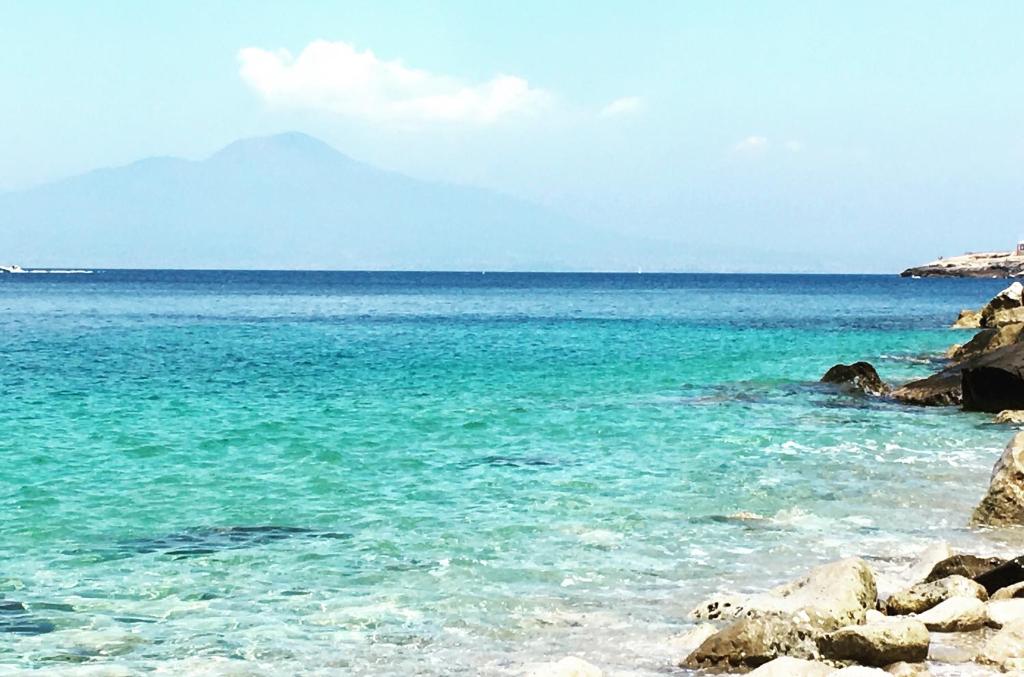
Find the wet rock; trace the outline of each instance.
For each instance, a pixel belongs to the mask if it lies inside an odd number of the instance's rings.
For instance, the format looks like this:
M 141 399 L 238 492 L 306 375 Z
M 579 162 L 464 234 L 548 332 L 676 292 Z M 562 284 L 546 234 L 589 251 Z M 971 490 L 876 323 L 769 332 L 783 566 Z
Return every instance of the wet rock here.
M 995 557 L 985 558 L 967 554 L 959 554 L 945 559 L 937 563 L 925 579 L 925 583 L 956 575 L 973 579 L 987 572 L 1004 563 L 1006 561 Z
M 985 626 L 988 621 L 988 616 L 985 603 L 973 597 L 951 597 L 926 611 L 917 615 L 916 619 L 924 624 L 928 630 L 939 632 L 967 632 L 979 629 Z
M 920 406 L 948 406 L 959 405 L 962 400 L 961 377 L 961 367 L 957 365 L 924 379 L 913 381 L 893 390 L 892 397 L 902 403 Z
M 784 656 L 768 662 L 749 673 L 750 677 L 826 677 L 833 674 L 835 670 L 832 666 L 819 662 Z
M 1015 344 L 1021 340 L 1022 331 L 1024 331 L 1024 323 L 1016 323 L 995 328 L 985 329 L 979 332 L 969 341 L 953 353 L 952 359 L 958 362 L 977 357 L 994 351 L 1000 348 Z
M 812 612 L 799 612 L 794 614 L 766 613 L 740 619 L 710 637 L 680 663 L 680 667 L 692 669 L 749 669 L 756 668 L 781 656 L 813 660 L 819 657 L 817 640 L 830 629 L 831 620 L 818 617 Z
M 1013 322 L 1020 322 L 1024 317 L 1020 315 L 1024 310 L 1024 298 L 1022 294 L 1024 287 L 1020 282 L 1015 282 L 997 294 L 980 310 L 980 324 L 984 327 L 995 327 Z
M 555 662 L 539 666 L 529 673 L 527 677 L 603 677 L 603 671 L 589 662 L 576 657 L 567 657 Z
M 889 394 L 891 388 L 882 381 L 874 367 L 870 363 L 861 361 L 849 365 L 839 364 L 829 369 L 822 378 L 821 382 L 839 385 L 851 392 L 874 396 L 883 396 Z
M 991 597 L 991 601 L 996 601 L 1010 599 L 1024 598 L 1024 581 L 1023 581 L 998 589 Z
M 1006 561 L 976 576 L 975 580 L 986 588 L 990 595 L 1001 589 L 1015 584 L 1024 581 L 1024 557 L 1019 557 L 1012 560 Z
M 987 641 L 977 658 L 980 663 L 997 666 L 1004 671 L 1024 670 L 1024 621 L 1019 621 L 1007 625 Z
M 885 667 L 885 671 L 895 677 L 931 677 L 931 674 L 926 663 L 915 663 L 899 662 Z
M 851 661 L 864 665 L 880 667 L 899 662 L 909 662 L 914 663 L 924 661 L 927 656 L 930 637 L 926 627 L 921 621 L 910 619 L 891 619 L 881 623 L 847 626 L 826 635 L 819 642 L 821 656 L 828 659 L 844 661 Z
M 1007 599 L 990 602 L 988 606 L 988 612 L 990 624 L 994 627 L 1003 627 L 1011 624 L 1015 622 L 1024 620 L 1024 599 Z
M 1010 409 L 1024 409 L 1024 344 L 1015 343 L 966 361 L 961 365 L 961 391 L 963 408 L 968 411 L 980 411 L 994 413 Z
M 798 580 L 776 587 L 767 593 L 746 596 L 718 595 L 704 602 L 690 613 L 699 620 L 711 620 L 757 616 L 768 614 L 792 614 L 809 609 L 820 617 L 829 619 L 835 627 L 849 623 L 861 622 L 867 609 L 874 608 L 877 600 L 877 591 L 873 573 L 867 563 L 858 558 L 850 558 L 816 567 Z
M 851 665 L 835 671 L 831 675 L 838 677 L 889 677 L 889 673 L 881 669 L 868 667 L 857 665 Z
M 1010 441 L 993 468 L 988 492 L 972 514 L 971 523 L 977 526 L 1010 526 L 1024 524 L 1024 432 L 1016 434 Z M 1011 565 L 1022 574 L 1013 580 L 1000 580 L 997 589 L 1024 579 L 1024 565 Z
M 956 329 L 969 329 L 980 328 L 981 312 L 971 309 L 962 309 L 957 319 L 953 324 L 951 328 Z
M 901 615 L 921 613 L 952 597 L 969 597 L 983 601 L 988 599 L 988 595 L 984 587 L 971 579 L 961 576 L 956 575 L 926 583 L 920 583 L 893 595 L 886 602 L 886 612 L 890 615 Z
M 1003 410 L 994 416 L 994 422 L 1000 424 L 1024 424 L 1024 410 Z

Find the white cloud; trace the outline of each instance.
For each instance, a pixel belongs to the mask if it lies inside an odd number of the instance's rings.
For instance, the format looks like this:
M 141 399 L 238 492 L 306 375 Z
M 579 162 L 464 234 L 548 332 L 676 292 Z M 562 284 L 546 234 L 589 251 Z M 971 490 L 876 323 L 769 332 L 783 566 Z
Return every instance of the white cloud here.
M 768 148 L 770 144 L 767 137 L 751 135 L 734 145 L 734 151 L 742 153 L 758 153 L 765 152 Z
M 499 75 L 481 84 L 468 84 L 451 77 L 407 67 L 400 62 L 380 60 L 371 50 L 360 51 L 348 43 L 319 40 L 308 44 L 297 57 L 286 50 L 271 51 L 255 47 L 245 48 L 239 51 L 240 73 L 243 80 L 269 103 L 282 106 L 325 111 L 380 122 L 448 122 L 486 125 L 510 115 L 535 113 L 546 105 L 549 95 L 543 90 L 531 87 L 525 79 L 510 75 Z
M 607 104 L 600 112 L 601 117 L 613 117 L 641 112 L 646 108 L 646 101 L 640 97 L 630 96 L 616 99 Z

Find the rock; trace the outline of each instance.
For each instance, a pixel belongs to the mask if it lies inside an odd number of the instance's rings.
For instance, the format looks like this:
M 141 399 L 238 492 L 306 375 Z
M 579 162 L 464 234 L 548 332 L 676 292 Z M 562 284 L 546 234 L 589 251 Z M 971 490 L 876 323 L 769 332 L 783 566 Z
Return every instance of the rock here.
M 603 670 L 577 657 L 566 657 L 557 662 L 541 665 L 529 673 L 529 677 L 603 677 Z
M 954 360 L 963 346 L 963 344 L 954 344 L 945 350 L 942 356 L 946 359 L 950 360 Z
M 766 663 L 749 673 L 750 677 L 826 677 L 834 673 L 834 668 L 826 664 L 814 661 L 782 656 Z
M 980 312 L 980 324 L 984 327 L 994 327 L 1007 322 L 1003 321 L 1015 315 L 1016 311 L 1024 308 L 1024 298 L 1022 294 L 1024 290 L 1024 285 L 1016 281 L 993 297 Z
M 882 381 L 874 367 L 869 363 L 861 361 L 850 365 L 838 364 L 829 369 L 822 378 L 820 382 L 840 385 L 849 391 L 872 396 L 883 396 L 889 394 L 891 388 Z
M 930 582 L 955 575 L 973 579 L 1006 562 L 999 558 L 984 558 L 972 555 L 958 554 L 936 563 L 924 581 Z
M 748 596 L 718 595 L 704 602 L 690 613 L 699 620 L 711 620 L 757 616 L 769 614 L 793 614 L 807 610 L 813 611 L 816 616 L 829 620 L 834 627 L 863 621 L 865 610 L 876 607 L 877 591 L 874 576 L 869 566 L 860 558 L 848 558 L 814 568 L 800 579 L 777 587 L 766 593 Z
M 1024 581 L 1024 557 L 1019 557 L 1012 560 L 1006 561 L 976 576 L 975 580 L 986 588 L 990 595 L 1002 588 Z
M 957 575 L 926 583 L 920 583 L 893 595 L 886 602 L 886 612 L 890 615 L 900 615 L 921 613 L 952 597 L 968 597 L 983 601 L 988 599 L 988 594 L 983 586 L 968 578 Z
M 956 321 L 950 327 L 954 329 L 973 329 L 980 328 L 981 312 L 970 309 L 962 309 Z
M 1006 346 L 1012 345 L 1020 341 L 1022 332 L 1024 328 L 1024 323 L 1016 323 L 994 328 L 984 329 L 976 334 L 973 338 L 953 353 L 952 359 L 959 362 L 986 354 Z
M 839 677 L 890 677 L 889 673 L 884 670 L 877 668 L 873 668 L 856 665 L 851 665 L 835 671 L 831 675 Z
M 896 677 L 931 677 L 931 673 L 925 663 L 915 663 L 899 662 L 885 667 L 887 673 Z
M 906 404 L 921 406 L 948 406 L 959 405 L 962 401 L 961 373 L 962 368 L 959 364 L 926 378 L 910 382 L 892 391 L 891 395 L 895 399 Z
M 1003 410 L 994 416 L 994 422 L 1000 424 L 1024 424 L 1024 410 Z
M 967 360 L 961 364 L 961 392 L 963 408 L 967 411 L 980 411 L 994 413 L 1009 409 L 1024 409 L 1024 344 L 1015 343 Z
M 1024 524 L 1024 432 L 1019 432 L 1011 439 L 993 468 L 988 492 L 972 514 L 971 523 L 977 526 L 1010 526 Z M 997 589 L 1024 579 L 1018 578 L 1005 582 L 990 591 L 993 592 Z
M 1024 598 L 1024 581 L 1023 581 L 998 589 L 991 597 L 992 601 L 1004 600 L 1009 599 Z
M 762 614 L 738 620 L 709 638 L 680 663 L 680 667 L 695 669 L 715 669 L 756 668 L 782 655 L 811 660 L 819 658 L 817 641 L 829 628 L 827 622 L 811 613 L 804 612 L 793 614 Z
M 930 638 L 926 625 L 916 619 L 891 619 L 884 622 L 864 625 L 849 625 L 826 635 L 819 640 L 819 649 L 822 657 L 833 660 L 850 661 L 865 665 L 879 667 L 898 662 L 920 662 L 926 660 Z
M 870 609 L 865 612 L 865 617 L 864 622 L 867 624 L 880 622 L 884 622 L 888 617 L 881 612 L 875 609 Z
M 1018 621 L 1007 625 L 987 641 L 977 658 L 978 662 L 985 664 L 994 665 L 1008 672 L 1012 670 L 1024 670 L 1024 621 Z
M 973 597 L 951 597 L 915 617 L 930 630 L 938 632 L 966 632 L 979 629 L 985 626 L 988 621 L 988 616 L 985 603 Z
M 994 627 L 1003 627 L 1024 619 L 1024 599 L 1007 599 L 990 602 L 988 606 L 988 612 L 990 624 Z

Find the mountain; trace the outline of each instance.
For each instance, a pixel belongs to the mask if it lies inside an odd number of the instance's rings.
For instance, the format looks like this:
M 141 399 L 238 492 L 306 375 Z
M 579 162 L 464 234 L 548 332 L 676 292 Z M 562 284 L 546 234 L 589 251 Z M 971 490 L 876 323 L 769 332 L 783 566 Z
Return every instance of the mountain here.
M 631 268 L 633 260 L 615 261 L 608 252 L 626 252 L 614 236 L 596 233 L 563 216 L 519 200 L 480 189 L 418 180 L 357 162 L 318 140 L 298 132 L 237 141 L 202 161 L 154 157 L 121 167 L 99 170 L 24 191 L 0 194 L 0 258 L 31 266 L 195 268 L 269 268 L 487 270 L 573 270 L 599 268 Z

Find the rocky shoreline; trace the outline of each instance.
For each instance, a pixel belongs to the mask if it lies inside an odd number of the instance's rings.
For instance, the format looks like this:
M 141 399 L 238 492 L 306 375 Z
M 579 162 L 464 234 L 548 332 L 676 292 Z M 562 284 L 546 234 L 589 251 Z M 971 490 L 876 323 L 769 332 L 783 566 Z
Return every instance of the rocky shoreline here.
M 973 253 L 947 258 L 941 258 L 921 266 L 909 268 L 900 274 L 904 277 L 968 277 L 997 278 L 1016 277 L 1024 274 L 1024 256 L 1018 256 L 1011 252 L 989 252 L 987 253 Z
M 756 677 L 816 677 L 828 675 L 928 676 L 933 674 L 1024 674 L 1024 556 L 1003 559 L 958 552 L 943 542 L 927 549 L 900 575 L 896 585 L 880 586 L 877 572 L 864 559 L 853 557 L 815 567 L 802 577 L 759 594 L 720 593 L 704 601 L 689 613 L 695 627 L 673 642 L 680 650 L 677 668 L 712 674 L 749 674 Z M 932 376 L 896 386 L 885 383 L 871 364 L 864 362 L 831 367 L 820 380 L 849 396 L 887 399 L 913 406 L 959 406 L 965 411 L 993 412 L 997 423 L 1024 423 L 1024 287 L 1016 281 L 977 311 L 964 309 L 952 328 L 978 330 L 972 338 L 947 350 L 944 368 Z M 972 528 L 1001 529 L 1024 526 L 1024 432 L 1016 433 L 995 464 L 987 493 L 966 521 Z M 602 677 L 603 670 L 574 656 L 533 671 L 532 677 Z

